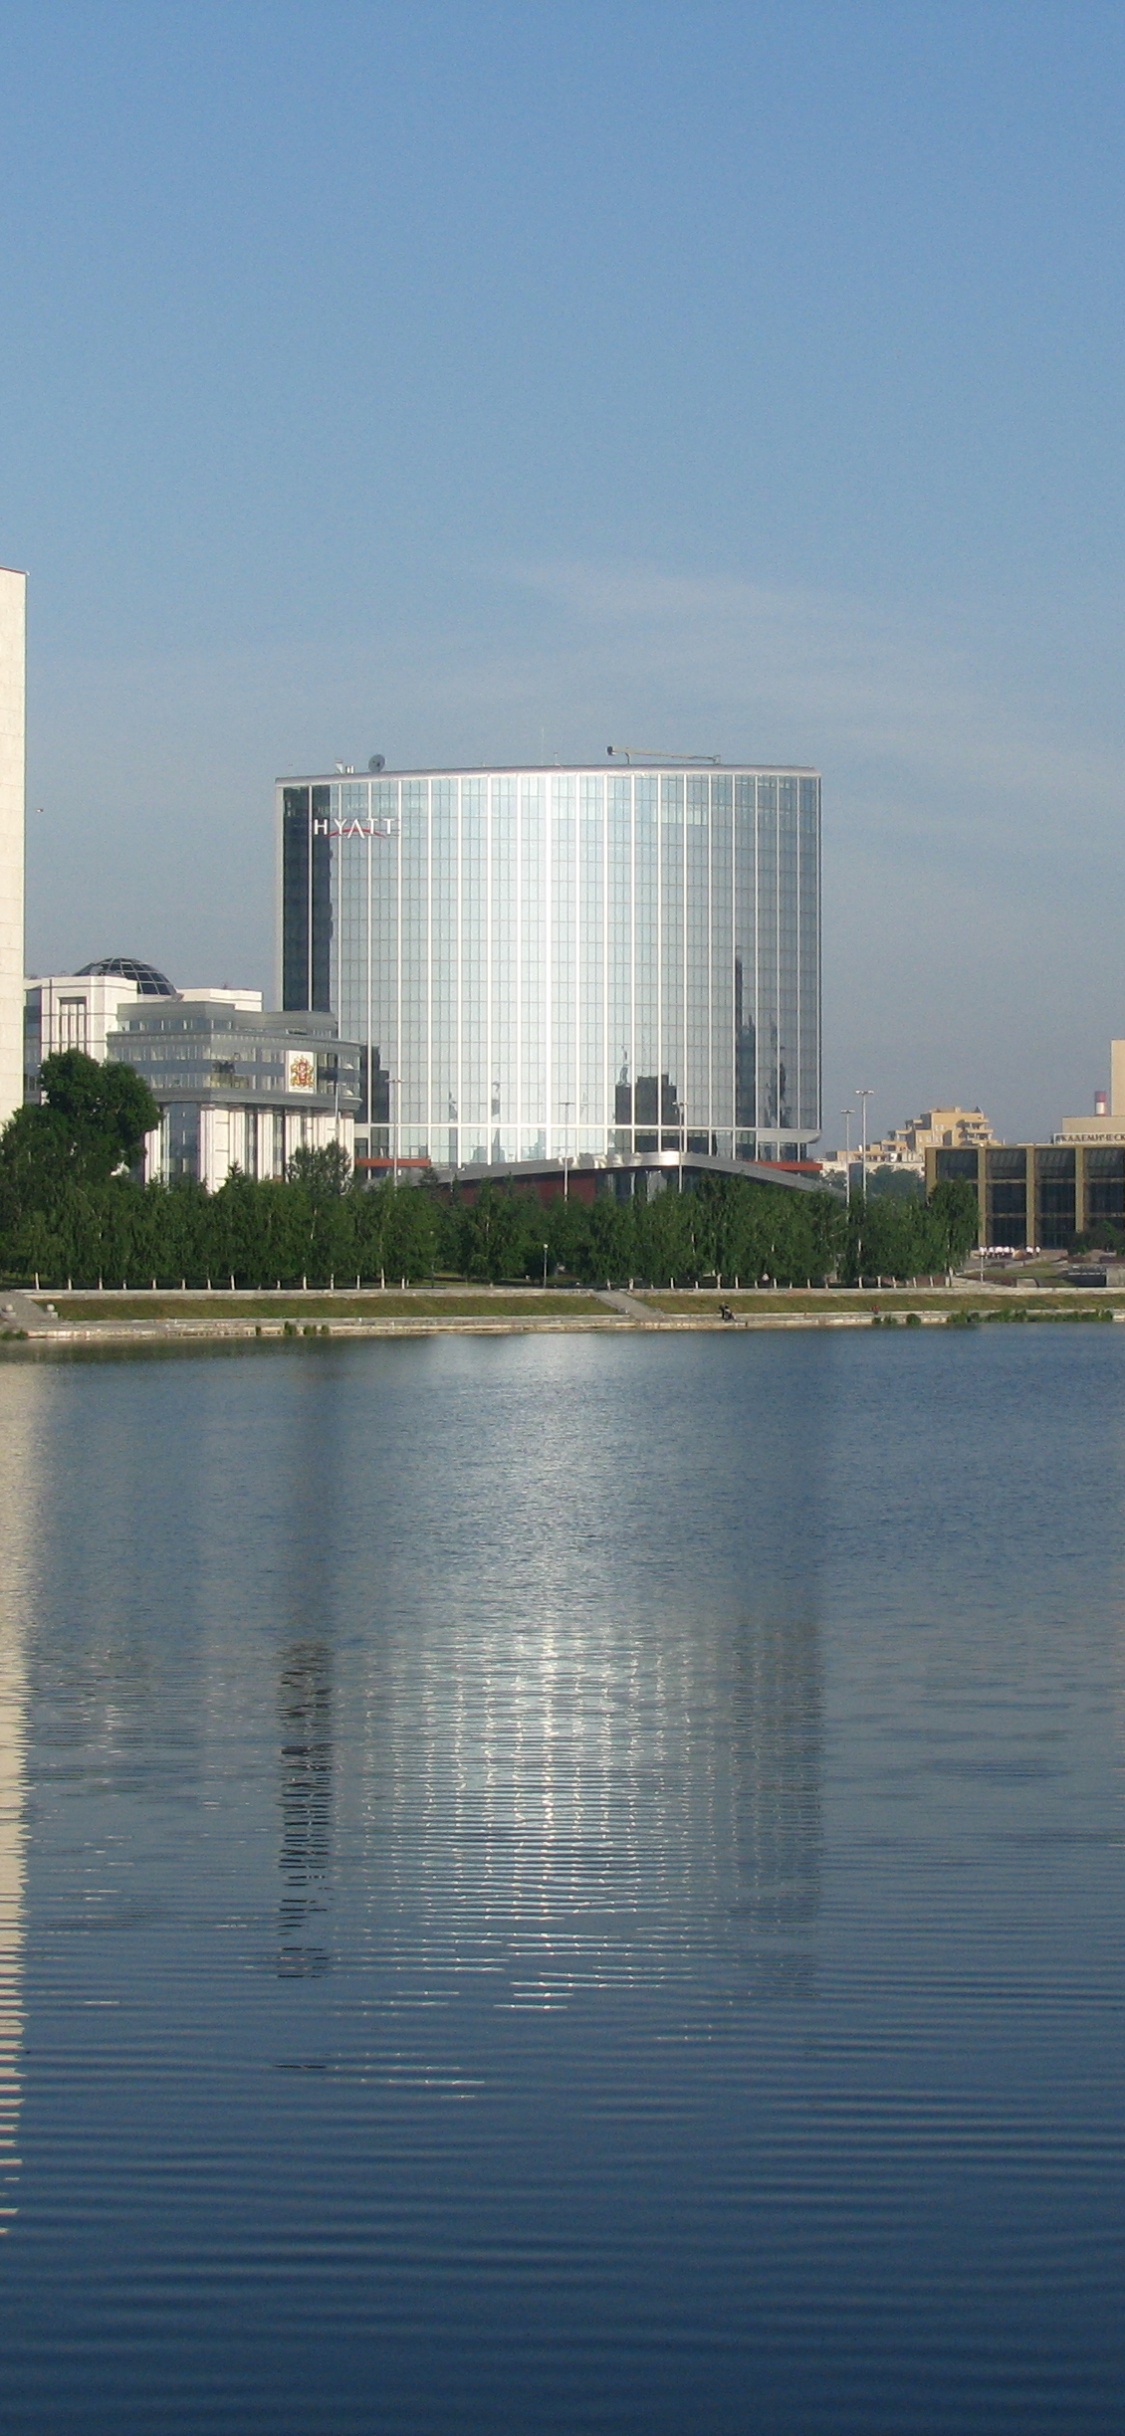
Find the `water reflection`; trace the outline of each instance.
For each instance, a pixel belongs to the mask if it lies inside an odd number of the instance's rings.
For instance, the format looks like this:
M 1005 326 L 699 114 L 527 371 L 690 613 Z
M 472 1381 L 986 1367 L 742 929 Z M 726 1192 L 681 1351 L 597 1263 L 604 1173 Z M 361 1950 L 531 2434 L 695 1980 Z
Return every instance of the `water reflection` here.
M 811 1993 L 816 1963 L 807 1935 L 819 1917 L 822 1833 L 822 1689 L 819 1627 L 814 1617 L 792 1614 L 782 1619 L 759 1619 L 739 1633 L 731 1710 L 730 1765 L 730 1844 L 734 1912 L 753 1932 L 756 1992 L 796 1997 Z
M 627 1623 L 568 1628 L 549 1618 L 515 1632 L 503 1626 L 400 1637 L 381 1676 L 382 1698 L 364 1700 L 366 1748 L 359 1767 L 368 1802 L 369 1888 L 419 1936 L 428 1958 L 454 1970 L 507 1963 L 511 2001 L 549 2005 L 585 1988 L 649 1982 L 690 1973 L 693 1953 L 718 1941 L 746 1955 L 755 1992 L 799 1997 L 812 1989 L 811 1936 L 820 1908 L 822 1727 L 819 1635 L 814 1618 L 695 1619 L 635 1637 Z M 302 1738 L 293 1748 L 290 1800 L 302 1889 L 311 1834 L 313 1677 L 305 1664 L 292 1675 Z
M 1121 2004 L 1122 1792 L 1113 1707 L 1125 1510 L 1106 1450 L 1121 1427 L 1122 1330 L 830 1339 L 501 1340 L 36 1372 L 44 1453 L 0 1384 L 0 2164 L 11 2189 L 19 2127 L 35 2126 L 15 2239 L 0 2248 L 5 2431 L 147 2436 L 157 2392 L 168 2424 L 224 2436 L 416 2429 L 705 2430 L 987 2426 L 1001 2435 L 1102 2436 L 1121 2421 L 1121 2068 L 1105 2027 Z M 1008 1416 L 1007 1463 L 991 1463 L 997 1408 Z M 29 1983 L 37 2036 L 18 2085 Z
M 281 1828 L 279 1866 L 283 1890 L 278 1910 L 277 1976 L 286 1979 L 317 1978 L 329 1971 L 331 1956 L 326 1937 L 334 1800 L 334 1628 L 339 1589 L 335 1544 L 341 1521 L 337 1509 L 347 1466 L 336 1365 L 329 1359 L 297 1366 L 276 1444 L 278 1516 L 282 1526 L 279 1572 L 287 1637 L 280 1653 L 278 1691 Z
M 8 2232 L 17 2211 L 24 2008 L 23 1995 L 26 1882 L 25 1801 L 27 1722 L 26 1632 L 29 1597 L 27 1566 L 34 1535 L 36 1463 L 29 1423 L 30 1396 L 23 1380 L 12 1376 L 0 1382 L 0 1518 L 2 1522 L 3 1564 L 0 1568 L 0 2234 Z
M 281 1740 L 280 1802 L 282 1823 L 279 1867 L 285 1891 L 279 1904 L 277 1972 L 279 1977 L 317 1977 L 328 1970 L 330 1957 L 319 1926 L 326 1914 L 332 1819 L 332 1689 L 331 1654 L 323 1641 L 295 1643 L 285 1654 L 278 1691 Z
M 638 1468 L 635 1416 L 618 1389 L 603 1416 L 593 1397 L 545 1398 L 540 1377 L 490 1406 L 487 1466 L 476 1452 L 471 1399 L 461 1414 L 447 1373 L 446 1424 L 465 1423 L 457 1458 L 437 1469 L 400 1410 L 398 1448 L 381 1447 L 366 1415 L 364 1457 L 373 1513 L 409 1514 L 408 1537 L 387 1536 L 374 1615 L 370 1582 L 353 1575 L 353 1613 L 370 1615 L 341 1687 L 339 1722 L 350 1754 L 358 1735 L 370 1904 L 420 1935 L 429 1966 L 496 1973 L 498 1998 L 520 2006 L 553 2007 L 588 1989 L 689 1980 L 701 1951 L 718 1946 L 740 1962 L 742 1984 L 755 1994 L 806 1997 L 813 1985 L 821 1871 L 822 1676 L 819 1555 L 801 1501 L 819 1458 L 816 1400 L 793 1393 L 774 1397 L 769 1432 L 750 1437 L 744 1405 L 717 1414 L 706 1474 L 700 1474 L 693 1421 L 667 1408 Z M 340 1548 L 348 1526 L 337 1485 L 332 1541 Z M 690 1523 L 683 1518 L 683 1481 L 692 1482 Z
M 555 2006 L 584 1989 L 687 1980 L 708 1944 L 735 1956 L 753 1993 L 804 1996 L 812 1987 L 821 1875 L 821 1573 L 806 1497 L 821 1468 L 822 1404 L 786 1371 L 769 1381 L 766 1406 L 748 1401 L 744 1365 L 707 1370 L 707 1462 L 702 1465 L 698 1404 L 679 1387 L 641 1428 L 633 1361 L 562 1340 L 552 1348 L 438 1347 L 410 1356 L 200 1366 L 183 1377 L 193 1459 L 184 1463 L 181 1434 L 162 1435 L 158 1373 L 116 1377 L 115 1431 L 102 1422 L 80 1494 L 97 1499 L 99 1530 L 67 1534 L 79 1613 L 112 1617 L 126 1551 L 135 1609 L 151 1615 L 173 1548 L 183 1683 L 197 1687 L 177 1729 L 188 1769 L 202 1711 L 217 1738 L 265 1724 L 270 1747 L 258 1820 L 270 1882 L 263 1944 L 279 1980 L 322 1978 L 352 1901 L 420 1967 L 492 1973 L 501 2002 Z M 156 1646 L 130 1613 L 100 1673 L 133 1716 Z M 161 1552 L 139 1598 L 151 1508 L 161 1512 Z M 258 1453 L 252 1492 L 243 1464 L 249 1440 Z

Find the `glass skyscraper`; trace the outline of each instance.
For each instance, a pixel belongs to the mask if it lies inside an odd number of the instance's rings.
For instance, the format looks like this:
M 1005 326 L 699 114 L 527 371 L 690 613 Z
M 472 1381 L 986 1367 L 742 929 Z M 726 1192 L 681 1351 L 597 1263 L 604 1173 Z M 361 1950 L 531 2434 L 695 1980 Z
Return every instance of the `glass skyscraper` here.
M 366 1052 L 356 1151 L 450 1165 L 669 1151 L 745 1159 L 801 1156 L 820 1129 L 820 777 L 810 770 L 666 765 L 439 771 L 282 779 L 278 784 L 280 985 L 285 1010 L 327 1010 Z

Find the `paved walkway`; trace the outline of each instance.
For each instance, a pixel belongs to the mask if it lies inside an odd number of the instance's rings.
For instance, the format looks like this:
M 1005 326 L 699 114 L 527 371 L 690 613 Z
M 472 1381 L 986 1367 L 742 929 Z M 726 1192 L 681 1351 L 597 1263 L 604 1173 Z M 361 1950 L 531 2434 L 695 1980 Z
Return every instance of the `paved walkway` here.
M 51 1335 L 58 1331 L 70 1333 L 68 1323 L 57 1315 L 50 1304 L 22 1290 L 13 1288 L 0 1290 L 0 1329 L 9 1328 L 24 1330 L 28 1335 Z

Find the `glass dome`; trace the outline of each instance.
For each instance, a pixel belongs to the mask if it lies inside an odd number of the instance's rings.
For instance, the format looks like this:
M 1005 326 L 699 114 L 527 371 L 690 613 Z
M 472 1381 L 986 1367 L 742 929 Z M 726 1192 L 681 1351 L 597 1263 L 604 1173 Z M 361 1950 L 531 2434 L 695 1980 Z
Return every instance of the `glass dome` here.
M 127 957 L 110 957 L 92 961 L 81 969 L 82 977 L 105 976 L 121 977 L 135 983 L 141 995 L 163 997 L 177 996 L 175 988 L 164 974 L 147 962 Z

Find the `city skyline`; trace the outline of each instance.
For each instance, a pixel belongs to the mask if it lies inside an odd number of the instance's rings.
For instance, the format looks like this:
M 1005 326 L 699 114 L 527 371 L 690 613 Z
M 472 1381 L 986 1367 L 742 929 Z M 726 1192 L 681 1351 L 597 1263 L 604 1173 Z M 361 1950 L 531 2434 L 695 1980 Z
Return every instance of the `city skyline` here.
M 273 777 L 381 752 L 396 766 L 595 761 L 611 739 L 825 771 L 825 1142 L 860 1081 L 879 1132 L 934 1099 L 985 1104 L 1008 1137 L 1041 1137 L 1105 1081 L 1104 1043 L 1123 1029 L 1117 954 L 1124 721 L 1115 659 L 1120 618 L 1121 96 L 1125 25 L 1111 6 L 906 6 L 584 7 L 532 17 L 501 3 L 417 13 L 396 5 L 198 9 L 185 18 L 62 4 L 9 17 L 1 176 L 12 243 L 0 273 L 21 367 L 0 408 L 9 482 L 2 556 L 31 572 L 28 966 L 52 971 L 130 947 L 181 974 L 270 986 Z M 329 174 L 294 179 L 291 132 L 305 122 L 332 127 Z

